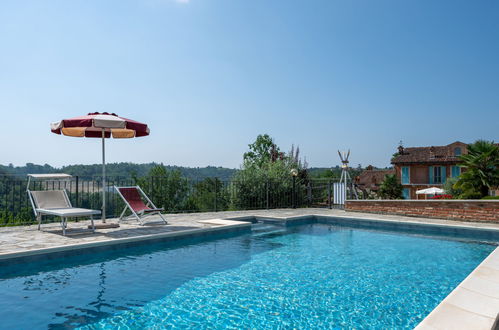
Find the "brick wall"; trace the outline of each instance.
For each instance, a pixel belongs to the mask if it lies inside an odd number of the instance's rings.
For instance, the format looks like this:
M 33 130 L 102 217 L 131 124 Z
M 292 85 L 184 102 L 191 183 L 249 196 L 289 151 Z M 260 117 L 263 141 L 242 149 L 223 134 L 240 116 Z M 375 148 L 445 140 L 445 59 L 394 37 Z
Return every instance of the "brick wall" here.
M 347 200 L 345 204 L 345 210 L 348 211 L 385 214 L 447 219 L 466 221 L 495 222 L 499 222 L 499 201 L 493 200 Z

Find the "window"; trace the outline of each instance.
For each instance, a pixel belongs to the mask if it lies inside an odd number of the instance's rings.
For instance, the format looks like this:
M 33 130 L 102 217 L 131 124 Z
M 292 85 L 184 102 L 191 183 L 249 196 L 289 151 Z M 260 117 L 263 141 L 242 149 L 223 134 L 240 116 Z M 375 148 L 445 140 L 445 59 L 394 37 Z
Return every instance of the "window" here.
M 458 166 L 452 166 L 451 173 L 451 177 L 454 177 L 452 178 L 458 177 L 461 173 L 461 168 Z
M 402 167 L 401 172 L 401 183 L 404 184 L 409 184 L 410 182 L 410 174 L 409 167 Z
M 410 199 L 410 190 L 408 188 L 404 188 L 403 191 L 403 198 L 406 199 Z
M 460 156 L 461 154 L 461 149 L 460 147 L 456 147 L 455 149 L 454 147 L 454 155 L 456 156 Z
M 430 166 L 429 169 L 429 183 L 432 184 L 441 184 L 445 183 L 446 179 L 446 167 L 444 166 Z
M 441 183 L 442 178 L 441 175 L 441 168 L 442 167 L 437 166 L 433 167 L 433 174 L 434 182 L 432 183 Z

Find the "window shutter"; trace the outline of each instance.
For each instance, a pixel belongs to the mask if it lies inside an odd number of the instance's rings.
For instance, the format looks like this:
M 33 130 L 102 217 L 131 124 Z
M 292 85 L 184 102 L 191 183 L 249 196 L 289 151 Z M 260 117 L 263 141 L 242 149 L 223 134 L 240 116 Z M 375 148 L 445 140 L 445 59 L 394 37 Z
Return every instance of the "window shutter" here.
M 409 184 L 410 182 L 409 171 L 409 167 L 402 167 L 402 174 L 401 183 L 404 184 Z
M 434 183 L 433 176 L 433 166 L 429 166 L 429 184 L 433 184 Z
M 403 191 L 403 195 L 404 199 L 410 199 L 410 190 L 408 188 L 404 188 Z
M 443 185 L 446 181 L 446 166 L 441 166 L 441 182 Z

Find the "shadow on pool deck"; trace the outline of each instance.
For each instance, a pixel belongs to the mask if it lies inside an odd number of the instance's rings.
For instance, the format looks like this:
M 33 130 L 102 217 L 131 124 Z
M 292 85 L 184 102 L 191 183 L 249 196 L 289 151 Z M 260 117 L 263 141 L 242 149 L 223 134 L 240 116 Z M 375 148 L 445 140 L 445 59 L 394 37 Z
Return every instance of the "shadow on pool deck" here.
M 147 235 L 157 234 L 169 232 L 197 229 L 200 227 L 190 226 L 179 226 L 169 225 L 171 226 L 166 226 L 162 228 L 154 227 L 154 229 L 144 227 L 136 228 L 126 228 L 106 233 L 104 233 L 104 236 L 112 238 L 118 238 L 135 237 Z

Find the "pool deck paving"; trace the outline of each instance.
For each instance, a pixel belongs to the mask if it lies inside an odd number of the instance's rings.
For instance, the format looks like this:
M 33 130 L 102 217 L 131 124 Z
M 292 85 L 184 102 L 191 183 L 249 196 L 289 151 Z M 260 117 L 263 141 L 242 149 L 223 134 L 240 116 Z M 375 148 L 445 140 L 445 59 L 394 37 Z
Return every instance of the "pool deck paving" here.
M 183 214 L 165 214 L 169 224 L 163 224 L 158 217 L 152 216 L 146 219 L 147 225 L 141 226 L 134 220 L 123 221 L 118 228 L 97 229 L 94 234 L 86 228 L 91 221 L 69 222 L 67 233 L 64 237 L 59 223 L 43 224 L 40 232 L 36 226 L 0 227 L 0 261 L 29 256 L 82 248 L 173 237 L 179 237 L 196 234 L 250 227 L 250 223 L 243 220 L 252 218 L 271 219 L 279 222 L 311 216 L 326 216 L 344 218 L 374 220 L 386 223 L 427 224 L 431 225 L 499 231 L 499 223 L 468 222 L 352 212 L 335 209 L 310 208 L 286 209 L 212 212 Z M 491 329 L 499 312 L 499 249 L 496 249 L 418 325 L 417 329 Z M 116 223 L 118 219 L 108 219 L 107 223 Z M 101 222 L 97 219 L 96 224 Z

